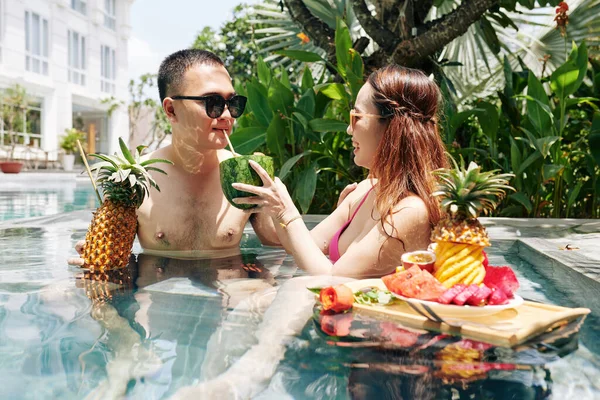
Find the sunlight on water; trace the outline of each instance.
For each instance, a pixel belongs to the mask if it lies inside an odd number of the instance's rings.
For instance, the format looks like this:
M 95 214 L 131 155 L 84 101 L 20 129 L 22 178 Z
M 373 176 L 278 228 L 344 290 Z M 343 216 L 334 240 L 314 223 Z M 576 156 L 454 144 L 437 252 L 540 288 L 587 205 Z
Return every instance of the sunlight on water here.
M 0 182 L 0 222 L 14 219 L 54 215 L 65 212 L 87 209 L 95 207 L 96 198 L 91 184 L 84 182 L 79 183 L 74 180 L 41 180 L 25 184 L 14 182 Z
M 73 244 L 85 235 L 85 221 L 71 219 L 67 213 L 57 222 L 38 221 L 34 227 L 0 227 L 0 397 L 14 399 L 64 398 L 102 398 L 160 399 L 169 397 L 180 389 L 206 380 L 220 382 L 220 374 L 233 366 L 225 384 L 211 389 L 223 394 L 238 381 L 243 393 L 259 394 L 255 398 L 337 399 L 354 398 L 448 398 L 591 399 L 600 397 L 600 341 L 598 319 L 600 307 L 597 300 L 585 300 L 592 311 L 578 337 L 561 343 L 559 349 L 542 352 L 532 348 L 518 352 L 504 348 L 486 349 L 486 361 L 509 366 L 474 375 L 465 383 L 448 383 L 444 370 L 453 365 L 442 356 L 457 339 L 448 338 L 431 345 L 434 334 L 416 334 L 361 317 L 351 324 L 358 334 L 368 335 L 375 325 L 394 330 L 407 347 L 390 349 L 366 347 L 357 339 L 355 345 L 331 341 L 312 320 L 312 298 L 306 288 L 317 281 L 289 280 L 301 274 L 281 249 L 261 248 L 250 228 L 245 231 L 242 255 L 220 259 L 188 261 L 141 255 L 126 269 L 104 281 L 83 280 L 81 270 L 67 266 L 65 260 L 73 255 Z M 565 296 L 559 287 L 544 280 L 532 266 L 519 260 L 510 244 L 496 243 L 489 256 L 493 265 L 509 264 L 515 268 L 521 283 L 521 296 L 566 306 L 583 306 L 578 299 Z M 469 366 L 481 364 L 477 359 L 462 358 Z M 256 354 L 245 352 L 253 346 L 262 350 Z M 287 288 L 276 298 L 278 287 Z M 424 351 L 415 348 L 430 343 Z

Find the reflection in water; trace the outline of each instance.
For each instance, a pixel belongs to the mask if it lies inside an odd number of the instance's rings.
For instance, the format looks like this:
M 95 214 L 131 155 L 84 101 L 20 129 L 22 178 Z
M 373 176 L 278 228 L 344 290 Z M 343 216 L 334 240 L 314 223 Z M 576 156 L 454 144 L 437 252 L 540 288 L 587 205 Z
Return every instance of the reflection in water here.
M 224 312 L 255 291 L 270 288 L 275 281 L 269 271 L 253 255 L 239 255 L 220 259 L 180 260 L 140 254 L 137 259 L 133 255 L 128 267 L 99 274 L 85 272 L 81 281 L 87 297 L 92 301 L 90 316 L 99 323 L 105 333 L 99 342 L 108 349 L 110 356 L 106 366 L 107 378 L 91 390 L 87 397 L 95 399 L 115 398 L 137 394 L 147 396 L 149 392 L 160 397 L 167 395 L 200 375 L 208 341 L 221 322 Z
M 465 398 L 519 398 L 600 399 L 600 359 L 596 345 L 600 338 L 592 317 L 599 311 L 591 297 L 592 312 L 577 337 L 568 335 L 543 339 L 544 345 L 531 343 L 512 350 L 406 328 L 391 321 L 373 322 L 359 315 L 339 320 L 326 317 L 323 325 L 313 314 L 314 296 L 305 288 L 334 281 L 311 277 L 290 278 L 299 273 L 293 262 L 282 250 L 262 248 L 253 234 L 244 239 L 242 253 L 255 249 L 257 253 L 210 260 L 175 260 L 141 254 L 124 269 L 96 277 L 66 265 L 66 258 L 73 256 L 73 244 L 85 234 L 85 229 L 68 230 L 69 216 L 60 216 L 61 225 L 52 225 L 53 216 L 36 222 L 37 228 L 0 229 L 0 397 L 14 399 L 63 398 L 111 398 L 152 399 L 171 398 L 178 390 L 201 383 L 215 395 L 195 398 L 226 398 L 235 391 L 244 398 L 346 399 L 351 398 Z M 522 284 L 520 294 L 550 303 L 580 306 L 557 289 L 556 284 L 534 273 L 530 264 L 510 262 L 516 269 Z M 507 264 L 503 249 L 489 255 L 496 265 Z M 592 297 L 590 289 L 572 279 L 573 289 Z M 78 226 L 87 226 L 87 220 L 72 222 Z
M 3 182 L 0 186 L 0 221 L 13 220 L 13 219 L 53 215 L 66 212 L 92 208 L 96 208 L 96 198 L 91 185 L 87 183 L 79 184 L 74 180 L 50 181 L 42 181 L 34 186 L 28 185 L 19 185 Z

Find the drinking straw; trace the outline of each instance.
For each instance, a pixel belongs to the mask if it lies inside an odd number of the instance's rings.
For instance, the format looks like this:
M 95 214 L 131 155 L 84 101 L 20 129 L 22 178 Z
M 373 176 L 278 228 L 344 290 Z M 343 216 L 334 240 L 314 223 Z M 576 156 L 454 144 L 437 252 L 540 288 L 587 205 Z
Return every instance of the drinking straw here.
M 234 157 L 239 156 L 239 154 L 235 152 L 234 148 L 226 131 L 224 130 L 223 129 L 223 133 L 227 141 L 231 151 L 234 156 Z
M 89 176 L 94 189 L 99 201 L 99 202 L 101 206 L 103 202 L 101 197 L 98 191 L 97 187 L 93 178 L 92 173 L 87 161 L 85 153 L 79 140 L 77 140 L 77 142 L 79 149 L 81 157 L 85 166 L 87 172 Z

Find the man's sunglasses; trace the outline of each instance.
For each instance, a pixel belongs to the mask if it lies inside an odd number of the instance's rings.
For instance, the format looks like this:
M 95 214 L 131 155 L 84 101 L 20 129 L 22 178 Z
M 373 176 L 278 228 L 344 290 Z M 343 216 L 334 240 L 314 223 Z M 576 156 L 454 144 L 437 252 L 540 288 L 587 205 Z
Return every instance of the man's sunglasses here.
M 211 118 L 215 119 L 220 117 L 223 113 L 225 109 L 225 106 L 227 106 L 232 117 L 237 118 L 243 114 L 247 101 L 247 97 L 239 95 L 235 95 L 227 100 L 223 96 L 216 94 L 204 96 L 181 96 L 179 95 L 170 97 L 174 100 L 187 100 L 204 101 L 207 115 Z
M 361 117 L 371 118 L 384 119 L 389 117 L 392 115 L 382 115 L 366 113 L 358 113 L 353 109 L 351 110 L 350 111 L 350 124 L 352 128 L 353 129 L 354 129 L 356 122 L 357 118 L 363 118 Z

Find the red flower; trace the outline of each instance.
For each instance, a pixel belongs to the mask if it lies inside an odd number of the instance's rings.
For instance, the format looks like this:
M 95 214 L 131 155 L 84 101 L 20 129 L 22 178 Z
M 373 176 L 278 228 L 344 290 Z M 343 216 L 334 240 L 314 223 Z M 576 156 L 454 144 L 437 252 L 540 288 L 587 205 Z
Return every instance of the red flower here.
M 569 7 L 567 3 L 563 1 L 559 3 L 557 8 L 556 10 L 556 14 L 560 13 L 561 12 L 565 12 L 569 10 Z
M 354 295 L 350 288 L 343 285 L 339 285 L 334 287 L 327 287 L 320 290 L 320 301 L 324 310 L 331 310 L 335 312 L 339 312 L 347 310 L 351 308 L 354 301 Z
M 556 15 L 554 19 L 557 24 L 556 28 L 560 31 L 562 36 L 566 36 L 566 26 L 568 23 L 569 16 L 565 13 L 569 10 L 569 8 L 566 2 L 560 2 L 557 7 L 555 11 Z
M 353 318 L 353 313 L 333 314 L 325 314 L 321 313 L 321 329 L 328 335 L 341 337 L 346 336 L 350 333 L 350 329 Z

